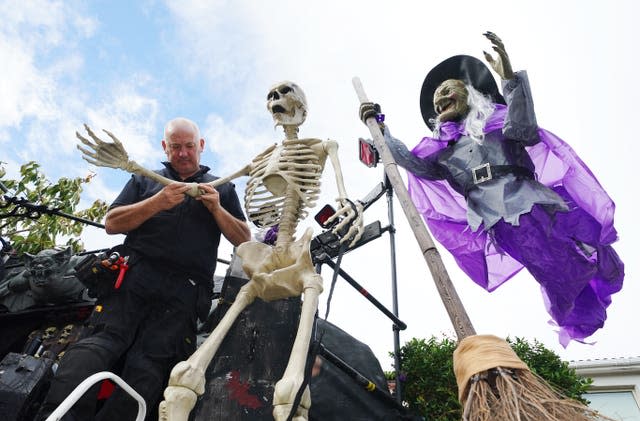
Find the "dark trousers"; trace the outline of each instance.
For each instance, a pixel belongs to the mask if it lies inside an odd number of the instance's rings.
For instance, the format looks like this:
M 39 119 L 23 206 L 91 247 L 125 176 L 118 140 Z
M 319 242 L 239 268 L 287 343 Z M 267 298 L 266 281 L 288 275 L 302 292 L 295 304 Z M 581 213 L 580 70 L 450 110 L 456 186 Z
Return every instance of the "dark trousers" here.
M 143 260 L 131 266 L 120 289 L 100 300 L 89 321 L 94 327 L 93 334 L 75 344 L 63 355 L 43 407 L 49 413 L 65 399 L 79 383 L 89 376 L 101 371 L 112 371 L 119 361 L 125 361 L 120 376 L 146 400 L 148 419 L 157 419 L 157 406 L 167 382 L 170 371 L 176 363 L 185 359 L 195 350 L 196 308 L 199 287 L 184 275 L 173 271 L 159 268 Z M 118 386 L 96 415 L 96 398 L 99 388 L 99 383 L 86 393 L 71 410 L 68 419 L 73 420 L 134 420 L 137 413 L 137 402 Z

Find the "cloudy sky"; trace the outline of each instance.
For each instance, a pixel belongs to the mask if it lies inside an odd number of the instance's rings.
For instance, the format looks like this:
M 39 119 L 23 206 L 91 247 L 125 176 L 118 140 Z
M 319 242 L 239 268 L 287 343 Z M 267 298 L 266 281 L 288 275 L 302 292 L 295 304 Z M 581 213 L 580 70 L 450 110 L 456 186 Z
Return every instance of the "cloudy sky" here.
M 350 80 L 359 75 L 369 98 L 381 104 L 395 136 L 412 146 L 429 133 L 420 116 L 418 100 L 422 80 L 430 68 L 451 55 L 468 54 L 480 57 L 490 46 L 481 34 L 489 29 L 503 38 L 515 69 L 528 69 L 540 125 L 564 138 L 587 163 L 617 204 L 616 225 L 620 238 L 615 248 L 626 263 L 625 287 L 613 299 L 606 326 L 590 338 L 595 345 L 573 343 L 563 350 L 545 311 L 537 283 L 524 271 L 492 294 L 478 288 L 460 271 L 445 250 L 440 252 L 477 332 L 537 339 L 567 360 L 640 356 L 640 341 L 634 326 L 640 318 L 638 275 L 637 214 L 639 135 L 632 129 L 636 116 L 634 105 L 640 95 L 636 74 L 639 64 L 636 42 L 640 37 L 637 21 L 640 7 L 633 0 L 604 2 L 588 1 L 459 1 L 453 9 L 450 2 L 416 1 L 212 1 L 76 1 L 0 0 L 0 160 L 13 178 L 21 164 L 36 159 L 50 179 L 98 174 L 83 195 L 84 204 L 100 198 L 111 202 L 129 176 L 120 170 L 92 167 L 79 158 L 74 133 L 86 122 L 96 129 L 108 129 L 122 140 L 134 161 L 155 169 L 163 157 L 159 146 L 165 121 L 180 115 L 198 121 L 207 142 L 203 160 L 217 175 L 226 175 L 250 161 L 258 152 L 283 138 L 264 106 L 269 86 L 284 79 L 296 81 L 306 92 L 310 112 L 300 136 L 337 140 L 349 195 L 356 199 L 365 196 L 382 178 L 382 169 L 368 169 L 357 160 L 357 138 L 369 134 L 357 117 L 358 102 Z M 425 263 L 397 202 L 396 211 L 399 317 L 408 324 L 400 341 L 454 333 Z M 343 280 L 338 281 L 328 319 L 372 347 L 385 370 L 392 366 L 393 335 L 391 323 Z M 389 240 L 386 236 L 344 256 L 342 267 L 385 305 L 392 306 Z M 104 248 L 121 241 L 121 236 L 108 236 L 90 227 L 83 234 L 88 249 Z M 326 167 L 321 205 L 332 202 L 337 194 L 330 164 Z M 382 200 L 365 213 L 365 224 L 378 220 L 388 225 L 386 203 Z M 229 256 L 232 247 L 225 243 L 220 256 Z M 326 292 L 331 270 L 324 268 Z M 237 185 L 241 195 L 245 182 L 238 180 Z M 321 297 L 323 316 L 327 293 Z

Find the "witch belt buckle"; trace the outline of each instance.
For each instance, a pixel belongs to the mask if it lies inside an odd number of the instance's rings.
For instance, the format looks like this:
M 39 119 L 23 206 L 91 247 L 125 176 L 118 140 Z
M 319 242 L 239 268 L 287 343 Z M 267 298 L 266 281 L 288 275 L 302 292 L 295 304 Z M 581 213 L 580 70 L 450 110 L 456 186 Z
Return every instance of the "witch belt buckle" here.
M 485 163 L 475 167 L 471 169 L 472 174 L 473 178 L 474 184 L 479 184 L 492 179 L 491 167 L 489 163 Z

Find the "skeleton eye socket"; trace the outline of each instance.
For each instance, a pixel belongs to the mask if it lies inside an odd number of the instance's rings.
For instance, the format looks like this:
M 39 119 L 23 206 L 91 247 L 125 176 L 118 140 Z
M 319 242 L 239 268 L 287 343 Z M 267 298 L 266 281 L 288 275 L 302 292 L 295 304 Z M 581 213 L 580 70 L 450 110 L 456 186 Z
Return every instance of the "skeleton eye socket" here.
M 267 96 L 267 97 L 268 100 L 277 99 L 279 98 L 276 98 L 277 94 L 275 91 L 270 91 Z
M 285 94 L 289 93 L 292 90 L 291 87 L 285 86 L 280 89 L 280 93 L 284 95 Z

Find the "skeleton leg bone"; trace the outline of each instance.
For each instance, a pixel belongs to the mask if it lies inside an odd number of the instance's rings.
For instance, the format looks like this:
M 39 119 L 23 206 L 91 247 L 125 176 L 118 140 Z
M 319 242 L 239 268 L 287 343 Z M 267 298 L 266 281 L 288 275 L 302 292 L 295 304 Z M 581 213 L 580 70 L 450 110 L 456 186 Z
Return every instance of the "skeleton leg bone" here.
M 314 316 L 318 303 L 318 297 L 322 290 L 322 278 L 315 271 L 309 250 L 309 244 L 313 235 L 310 227 L 299 241 L 283 246 L 271 247 L 261 243 L 251 242 L 244 243 L 237 248 L 237 255 L 243 259 L 243 268 L 251 278 L 249 282 L 241 288 L 233 304 L 213 332 L 190 358 L 176 365 L 172 370 L 168 386 L 164 393 L 165 399 L 159 406 L 160 421 L 187 421 L 198 395 L 204 394 L 205 372 L 227 333 L 241 312 L 257 297 L 267 301 L 305 294 L 298 330 L 288 365 L 282 378 L 276 385 L 274 396 L 274 416 L 278 421 L 286 419 L 298 389 L 302 383 Z M 310 404 L 310 393 L 306 391 L 298 411 L 295 420 L 305 420 Z
M 273 402 L 274 407 L 273 414 L 275 421 L 285 421 L 290 412 L 298 390 L 302 385 L 315 314 L 318 306 L 318 298 L 322 290 L 322 278 L 316 272 L 311 276 L 307 276 L 305 282 L 304 299 L 298 329 L 287 367 L 281 380 L 275 386 Z M 308 419 L 308 413 L 311 403 L 309 387 L 306 386 L 302 398 L 293 418 L 294 421 L 304 421 Z

